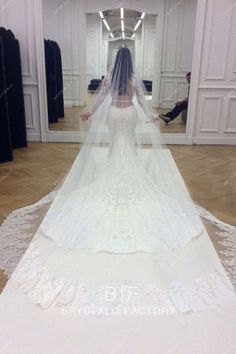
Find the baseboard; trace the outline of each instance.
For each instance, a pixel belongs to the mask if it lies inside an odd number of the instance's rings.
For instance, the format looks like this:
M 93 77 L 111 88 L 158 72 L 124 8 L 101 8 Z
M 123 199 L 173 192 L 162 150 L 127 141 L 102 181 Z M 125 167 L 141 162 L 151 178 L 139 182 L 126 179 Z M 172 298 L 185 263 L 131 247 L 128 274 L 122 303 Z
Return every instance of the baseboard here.
M 198 145 L 236 145 L 236 136 L 234 137 L 194 137 L 193 140 L 193 144 Z
M 172 133 L 174 134 L 168 133 L 164 133 L 162 134 L 164 142 L 169 145 L 192 145 L 192 138 L 187 136 L 186 134 Z
M 41 137 L 40 133 L 28 133 L 27 131 L 27 141 L 41 141 Z
M 71 100 L 67 99 L 64 101 L 64 105 L 66 108 L 79 107 L 83 107 L 85 106 L 84 103 L 78 100 L 73 100 L 73 99 Z
M 86 136 L 86 132 L 82 132 L 76 131 L 75 132 L 69 131 L 50 131 L 47 135 L 47 142 L 67 142 L 83 143 L 85 140 Z

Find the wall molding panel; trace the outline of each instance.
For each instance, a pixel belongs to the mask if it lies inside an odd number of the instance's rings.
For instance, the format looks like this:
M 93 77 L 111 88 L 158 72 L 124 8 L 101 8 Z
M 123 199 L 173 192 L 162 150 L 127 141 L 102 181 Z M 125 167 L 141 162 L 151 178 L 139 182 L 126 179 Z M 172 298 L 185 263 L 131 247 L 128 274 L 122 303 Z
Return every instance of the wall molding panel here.
M 159 107 L 164 108 L 173 108 L 175 104 L 175 102 L 187 96 L 188 88 L 187 82 L 186 82 L 185 78 L 184 78 L 179 75 L 175 75 L 175 76 L 170 75 L 168 76 L 162 76 L 161 79 L 160 102 Z
M 226 66 L 227 52 L 229 41 L 229 33 L 231 21 L 231 16 L 226 28 L 222 24 L 223 19 L 221 17 L 220 26 L 217 26 L 217 30 L 211 31 L 212 27 L 216 27 L 216 21 L 219 21 L 219 16 L 217 16 L 219 11 L 218 7 L 219 7 L 220 3 L 209 2 L 208 4 L 209 8 L 209 12 L 211 15 L 207 31 L 206 41 L 206 45 L 208 49 L 206 53 L 207 53 L 206 58 L 206 64 L 205 81 L 214 80 L 224 81 L 226 78 Z M 218 57 L 217 65 L 213 67 L 211 64 L 215 57 Z M 209 71 L 213 69 L 216 70 L 216 73 Z
M 203 94 L 200 101 L 200 114 L 201 119 L 199 123 L 199 132 L 202 133 L 219 133 L 220 131 L 220 121 L 222 110 L 222 99 L 221 95 Z
M 28 111 L 26 113 L 26 125 L 27 129 L 36 129 L 37 127 L 35 119 L 36 114 L 35 97 L 35 92 L 30 90 L 28 93 L 24 92 L 24 95 L 25 107 Z
M 152 17 L 154 18 L 149 18 L 144 20 L 142 28 L 141 41 L 141 48 L 142 48 L 140 53 L 142 57 L 140 62 L 142 70 L 142 78 L 146 80 L 150 80 L 153 81 L 154 79 L 155 51 L 156 33 L 156 17 Z
M 223 1 L 217 0 L 207 0 L 204 36 L 202 46 L 200 73 L 198 87 L 198 93 L 196 103 L 196 110 L 194 122 L 194 143 L 203 144 L 209 143 L 210 144 L 231 144 L 236 145 L 236 119 L 235 115 L 236 107 L 236 48 L 235 39 L 236 13 L 235 4 L 234 0 L 227 0 Z
M 226 118 L 223 129 L 223 133 L 236 133 L 236 96 L 230 96 L 226 98 Z
M 80 106 L 82 105 L 82 101 L 78 98 L 80 97 L 79 91 L 79 88 L 80 74 L 70 73 L 72 74 L 66 73 L 68 74 L 64 74 L 64 85 L 63 89 L 64 89 L 63 93 L 64 93 L 65 106 L 67 107 Z
M 187 72 L 191 71 L 192 65 L 193 49 L 196 15 L 196 0 L 183 1 L 173 0 L 167 0 L 166 3 L 164 21 L 165 19 L 163 38 L 163 50 L 162 71 L 160 79 L 161 83 L 160 86 L 159 107 L 164 108 L 173 108 L 177 100 L 187 96 L 187 84 L 185 76 Z M 173 99 L 170 101 L 170 94 L 166 95 L 166 83 L 171 80 L 173 81 L 174 87 Z M 185 87 L 182 85 L 185 81 Z
M 86 30 L 86 54 L 87 58 L 86 69 L 86 85 L 88 85 L 91 79 L 97 78 L 101 78 L 102 74 L 102 56 L 101 52 L 102 44 L 102 32 L 101 28 L 102 24 L 98 16 L 92 14 L 86 16 L 87 21 Z

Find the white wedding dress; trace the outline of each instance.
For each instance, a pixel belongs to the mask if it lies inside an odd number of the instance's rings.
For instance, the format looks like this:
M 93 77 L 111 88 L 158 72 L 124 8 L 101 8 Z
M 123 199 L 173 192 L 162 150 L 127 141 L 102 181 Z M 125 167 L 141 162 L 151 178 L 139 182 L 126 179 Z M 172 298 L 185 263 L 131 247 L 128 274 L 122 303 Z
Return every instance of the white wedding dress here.
M 166 251 L 182 247 L 193 238 L 200 235 L 202 229 L 198 231 L 172 197 L 163 192 L 140 164 L 134 139 L 134 133 L 138 117 L 135 109 L 133 105 L 125 108 L 110 106 L 108 114 L 108 127 L 112 143 L 109 149 L 107 160 L 103 169 L 98 178 L 82 188 L 75 189 L 71 195 L 64 196 L 63 207 L 55 208 L 50 212 L 48 218 L 42 225 L 40 229 L 45 236 L 49 237 L 65 249 L 74 249 L 98 251 L 106 251 L 114 253 L 131 253 L 139 251 L 143 252 Z

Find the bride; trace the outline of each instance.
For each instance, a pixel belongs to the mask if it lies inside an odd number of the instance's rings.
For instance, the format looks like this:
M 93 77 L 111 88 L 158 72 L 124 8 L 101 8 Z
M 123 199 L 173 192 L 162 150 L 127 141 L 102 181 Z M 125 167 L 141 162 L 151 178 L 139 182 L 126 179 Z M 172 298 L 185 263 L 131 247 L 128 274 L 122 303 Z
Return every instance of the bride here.
M 215 306 L 230 301 L 235 297 L 233 288 L 218 258 L 177 168 L 169 151 L 163 143 L 160 132 L 158 118 L 148 109 L 140 80 L 134 66 L 130 50 L 124 46 L 118 50 L 114 64 L 103 80 L 97 100 L 92 110 L 82 115 L 83 121 L 92 121 L 84 144 L 68 175 L 38 230 L 28 250 L 16 270 L 16 277 L 19 284 L 32 299 L 44 309 L 54 306 L 63 306 L 96 304 L 100 306 L 124 305 L 123 289 L 131 286 L 139 289 L 133 303 L 167 308 L 172 311 L 185 312 L 201 310 L 208 306 Z M 106 296 L 108 288 L 117 290 L 116 302 L 108 302 Z M 125 303 L 130 305 L 130 296 Z

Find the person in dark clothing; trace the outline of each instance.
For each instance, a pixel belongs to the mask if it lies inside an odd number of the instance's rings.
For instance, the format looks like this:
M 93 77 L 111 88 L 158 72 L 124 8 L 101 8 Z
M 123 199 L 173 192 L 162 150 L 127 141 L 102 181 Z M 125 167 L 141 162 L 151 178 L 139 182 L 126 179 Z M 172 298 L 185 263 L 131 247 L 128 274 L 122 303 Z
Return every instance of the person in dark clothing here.
M 160 114 L 159 117 L 167 124 L 176 118 L 183 110 L 187 109 L 188 105 L 189 92 L 190 86 L 191 76 L 191 72 L 188 72 L 186 75 L 186 79 L 188 83 L 188 96 L 182 100 L 177 102 L 176 102 L 175 106 L 172 110 L 165 114 Z

